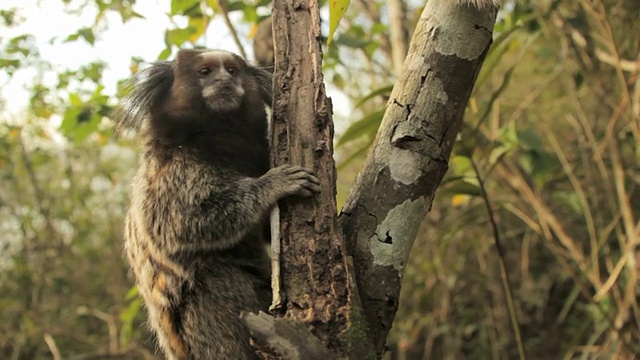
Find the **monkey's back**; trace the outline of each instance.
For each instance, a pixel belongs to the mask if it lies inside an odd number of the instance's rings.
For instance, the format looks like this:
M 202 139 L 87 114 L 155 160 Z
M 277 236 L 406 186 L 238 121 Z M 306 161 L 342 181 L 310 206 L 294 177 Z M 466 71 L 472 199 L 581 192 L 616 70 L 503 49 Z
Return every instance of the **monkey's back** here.
M 250 162 L 244 162 L 241 170 L 226 163 L 207 162 L 201 157 L 176 149 L 169 156 L 149 150 L 142 156 L 140 169 L 134 179 L 130 210 L 127 219 L 125 235 L 125 253 L 134 272 L 139 290 L 148 311 L 150 325 L 157 335 L 160 344 L 169 359 L 252 359 L 255 355 L 248 341 L 250 335 L 238 318 L 241 311 L 267 310 L 270 299 L 270 265 L 262 237 L 262 227 L 258 226 L 235 245 L 223 250 L 202 251 L 201 241 L 217 241 L 207 238 L 208 234 L 198 234 L 200 213 L 189 210 L 193 205 L 217 190 L 248 176 L 247 172 L 261 172 L 266 160 L 254 157 L 253 171 Z M 225 226 L 234 226 L 231 218 Z

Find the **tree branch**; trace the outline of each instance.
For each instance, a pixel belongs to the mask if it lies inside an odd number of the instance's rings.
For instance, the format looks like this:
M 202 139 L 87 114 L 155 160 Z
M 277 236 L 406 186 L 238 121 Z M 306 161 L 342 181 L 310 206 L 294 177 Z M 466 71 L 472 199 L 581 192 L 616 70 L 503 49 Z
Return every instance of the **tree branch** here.
M 482 10 L 461 1 L 431 0 L 427 4 L 417 25 L 403 69 L 393 90 L 381 127 L 361 173 L 356 181 L 340 217 L 347 241 L 348 251 L 353 257 L 360 296 L 378 354 L 382 353 L 387 335 L 397 310 L 402 275 L 420 224 L 430 207 L 435 191 L 447 169 L 448 160 L 460 126 L 465 108 L 478 73 L 492 40 L 492 31 L 497 11 L 494 6 L 485 6 Z
M 228 14 L 227 1 L 225 0 L 216 0 L 218 7 L 221 11 L 223 19 L 238 49 L 238 51 L 242 58 L 246 59 L 246 52 L 245 52 L 236 30 L 231 21 Z

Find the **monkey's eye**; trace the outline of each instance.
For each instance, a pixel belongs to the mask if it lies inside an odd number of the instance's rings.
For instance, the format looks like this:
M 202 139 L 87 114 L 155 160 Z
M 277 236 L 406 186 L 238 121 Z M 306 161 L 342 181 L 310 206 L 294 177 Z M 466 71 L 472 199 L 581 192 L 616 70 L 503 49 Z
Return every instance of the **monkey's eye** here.
M 204 67 L 198 70 L 198 74 L 200 77 L 204 77 L 208 76 L 212 72 L 211 68 L 207 67 Z
M 231 67 L 227 67 L 227 72 L 232 75 L 234 74 L 239 70 L 235 67 L 229 66 Z

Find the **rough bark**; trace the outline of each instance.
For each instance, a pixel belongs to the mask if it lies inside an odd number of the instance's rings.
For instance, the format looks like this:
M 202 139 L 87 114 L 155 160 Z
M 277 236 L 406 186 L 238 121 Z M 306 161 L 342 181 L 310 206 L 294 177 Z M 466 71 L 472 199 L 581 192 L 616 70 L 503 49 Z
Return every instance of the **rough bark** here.
M 392 92 L 384 118 L 363 170 L 358 177 L 340 217 L 340 221 L 346 237 L 349 254 L 353 256 L 358 288 L 376 350 L 379 354 L 383 351 L 386 338 L 397 310 L 402 275 L 420 224 L 429 209 L 437 187 L 447 169 L 448 160 L 462 120 L 463 113 L 484 58 L 490 46 L 497 8 L 488 7 L 482 10 L 450 0 L 430 0 L 425 8 L 417 25 L 403 69 Z
M 322 193 L 310 199 L 286 201 L 281 204 L 281 240 L 282 244 L 281 267 L 286 303 L 286 318 L 300 322 L 305 325 L 328 347 L 346 354 L 366 344 L 366 331 L 360 331 L 359 324 L 365 324 L 364 320 L 357 321 L 352 305 L 358 303 L 357 292 L 351 289 L 345 245 L 338 225 L 335 196 L 336 192 L 336 171 L 333 156 L 333 127 L 330 100 L 326 97 L 321 68 L 320 27 L 318 4 L 316 0 L 275 0 L 273 4 L 273 25 L 275 45 L 274 103 L 271 137 L 273 165 L 296 164 L 312 169 L 321 181 Z

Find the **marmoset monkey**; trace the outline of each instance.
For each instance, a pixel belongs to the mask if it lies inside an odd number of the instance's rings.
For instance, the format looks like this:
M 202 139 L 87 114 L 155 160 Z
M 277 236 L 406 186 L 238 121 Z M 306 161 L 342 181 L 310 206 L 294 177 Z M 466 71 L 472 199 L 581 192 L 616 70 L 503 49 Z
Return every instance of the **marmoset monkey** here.
M 262 238 L 267 213 L 282 198 L 293 195 L 310 196 L 320 191 L 318 179 L 308 170 L 295 166 L 281 166 L 269 170 L 266 105 L 272 105 L 272 81 L 270 73 L 251 66 L 236 54 L 218 50 L 180 50 L 175 60 L 154 63 L 133 79 L 131 92 L 124 100 L 115 115 L 118 130 L 136 131 L 143 145 L 139 169 L 133 181 L 131 204 L 125 227 L 125 251 L 147 310 L 151 328 L 156 334 L 162 349 L 168 359 L 254 359 L 256 355 L 249 343 L 249 333 L 239 318 L 241 311 L 267 310 L 270 300 L 270 261 Z

